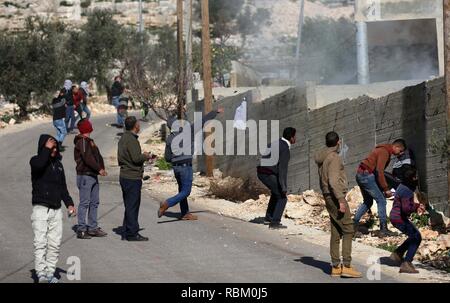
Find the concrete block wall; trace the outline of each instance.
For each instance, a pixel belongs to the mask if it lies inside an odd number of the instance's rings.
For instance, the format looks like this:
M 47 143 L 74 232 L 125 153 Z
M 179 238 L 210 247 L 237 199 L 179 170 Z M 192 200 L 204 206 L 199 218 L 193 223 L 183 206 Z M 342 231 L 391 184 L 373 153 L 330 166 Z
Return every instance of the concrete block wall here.
M 446 139 L 446 106 L 443 78 L 408 87 L 378 99 L 365 96 L 350 100 L 346 99 L 312 111 L 307 110 L 306 90 L 301 88 L 291 88 L 284 92 L 258 103 L 251 103 L 251 93 L 248 99 L 248 119 L 257 121 L 266 120 L 280 120 L 280 134 L 285 127 L 290 126 L 297 128 L 297 143 L 291 148 L 291 156 L 288 187 L 290 192 L 297 193 L 310 189 L 319 190 L 317 167 L 314 161 L 314 154 L 324 146 L 324 137 L 327 132 L 333 130 L 339 134 L 349 148 L 345 161 L 345 165 L 350 187 L 357 185 L 354 176 L 358 165 L 376 145 L 391 142 L 397 138 L 404 138 L 416 154 L 418 165 L 421 189 L 427 192 L 431 201 L 442 211 L 449 213 L 447 170 L 447 160 L 442 154 L 434 152 L 431 143 Z M 259 156 L 225 156 L 215 156 L 215 167 L 219 168 L 227 175 L 246 178 L 256 178 L 255 168 L 258 163 Z M 239 95 L 224 99 L 214 105 L 225 107 L 225 114 L 217 118 L 225 125 L 225 120 L 233 120 L 236 107 L 240 105 L 243 95 Z M 246 143 L 257 138 L 249 138 L 248 129 L 245 133 Z M 203 160 L 199 158 L 197 169 L 204 170 L 202 164 Z M 202 109 L 201 102 L 196 109 Z

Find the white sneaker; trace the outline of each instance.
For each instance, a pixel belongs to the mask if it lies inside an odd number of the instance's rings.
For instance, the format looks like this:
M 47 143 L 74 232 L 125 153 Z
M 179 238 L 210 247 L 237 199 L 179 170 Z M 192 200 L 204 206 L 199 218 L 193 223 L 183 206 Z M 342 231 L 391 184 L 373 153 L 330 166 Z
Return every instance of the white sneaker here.
M 38 283 L 42 284 L 43 283 L 48 283 L 48 278 L 44 276 L 38 276 Z
M 51 284 L 55 283 L 59 283 L 59 280 L 54 276 L 50 277 L 48 277 L 48 283 Z

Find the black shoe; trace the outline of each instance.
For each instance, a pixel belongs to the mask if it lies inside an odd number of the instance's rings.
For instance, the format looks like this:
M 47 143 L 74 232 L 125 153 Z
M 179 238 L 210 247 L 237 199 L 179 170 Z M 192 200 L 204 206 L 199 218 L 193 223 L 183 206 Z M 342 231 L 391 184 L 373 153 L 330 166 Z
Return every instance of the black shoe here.
M 390 231 L 387 227 L 387 224 L 385 223 L 383 224 L 381 224 L 379 234 L 378 232 L 379 237 L 383 237 L 398 236 L 398 233 Z
M 149 239 L 148 237 L 144 237 L 139 234 L 135 235 L 137 236 L 127 236 L 126 239 L 128 241 L 148 241 Z
M 85 231 L 78 231 L 77 234 L 77 238 L 80 239 L 91 239 L 91 236 Z
M 270 223 L 269 225 L 269 229 L 285 229 L 288 227 L 280 223 Z
M 272 218 L 271 218 L 267 216 L 264 218 L 264 225 L 270 225 L 268 224 L 272 223 Z

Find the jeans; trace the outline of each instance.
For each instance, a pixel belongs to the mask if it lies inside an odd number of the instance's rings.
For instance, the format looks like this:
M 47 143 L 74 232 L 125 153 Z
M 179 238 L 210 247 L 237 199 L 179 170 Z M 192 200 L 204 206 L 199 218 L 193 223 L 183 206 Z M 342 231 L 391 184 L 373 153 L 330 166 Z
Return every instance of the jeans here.
M 174 174 L 178 184 L 178 194 L 172 197 L 167 200 L 169 207 L 173 207 L 180 202 L 181 216 L 183 216 L 189 212 L 188 200 L 187 199 L 191 193 L 193 178 L 193 171 L 192 166 L 173 166 Z
M 34 234 L 34 258 L 36 275 L 39 277 L 53 277 L 55 272 L 57 263 L 58 261 L 63 230 L 62 213 L 62 209 L 52 209 L 39 205 L 35 205 L 31 216 L 32 226 Z
M 81 106 L 82 106 L 82 111 L 86 113 L 86 118 L 89 119 L 90 119 L 91 113 L 91 112 L 87 105 L 83 103 Z
M 287 201 L 287 197 L 282 193 L 280 184 L 276 175 L 272 175 L 262 174 L 258 173 L 258 177 L 261 182 L 271 191 L 271 195 L 266 213 L 266 218 L 270 220 L 273 223 L 280 223 Z
M 407 240 L 404 241 L 396 250 L 399 256 L 403 256 L 407 252 L 406 256 L 405 256 L 404 260 L 408 262 L 412 262 L 422 240 L 421 234 L 417 228 L 409 221 L 405 220 L 404 224 L 393 224 L 398 229 L 404 234 L 408 236 Z
M 53 123 L 54 127 L 56 128 L 57 132 L 56 138 L 59 143 L 62 144 L 64 140 L 67 133 L 66 125 L 64 119 L 60 119 L 58 120 L 54 120 Z
M 80 231 L 94 230 L 98 228 L 98 221 L 97 223 L 99 200 L 99 184 L 98 179 L 99 178 L 85 175 L 77 175 L 77 184 L 79 191 L 80 202 L 78 210 L 78 226 L 77 230 Z M 88 216 L 88 221 L 86 224 L 86 213 Z
M 123 224 L 124 235 L 125 237 L 136 236 L 139 231 L 139 225 L 138 221 L 141 198 L 142 180 L 134 180 L 130 179 L 120 178 L 120 183 L 122 190 L 125 209 Z
M 355 224 L 359 222 L 363 215 L 370 209 L 373 204 L 374 199 L 377 203 L 378 211 L 378 215 L 380 219 L 380 225 L 387 224 L 386 205 L 386 201 L 385 197 L 383 193 L 380 189 L 376 181 L 376 178 L 374 174 L 362 173 L 363 174 L 358 173 L 356 176 L 357 183 L 361 190 L 364 201 L 359 207 L 355 215 L 354 220 Z
M 68 105 L 66 109 L 66 115 L 65 122 L 66 128 L 68 132 L 72 131 L 75 127 L 75 122 L 76 122 L 74 110 L 74 106 L 72 105 L 73 106 Z M 70 122 L 70 127 L 69 124 L 69 120 Z
M 114 107 L 115 107 L 117 111 L 117 115 L 116 120 L 118 125 L 124 125 L 124 121 L 123 114 L 122 116 L 119 112 L 118 105 L 119 107 L 120 96 L 113 96 L 112 99 L 112 103 Z

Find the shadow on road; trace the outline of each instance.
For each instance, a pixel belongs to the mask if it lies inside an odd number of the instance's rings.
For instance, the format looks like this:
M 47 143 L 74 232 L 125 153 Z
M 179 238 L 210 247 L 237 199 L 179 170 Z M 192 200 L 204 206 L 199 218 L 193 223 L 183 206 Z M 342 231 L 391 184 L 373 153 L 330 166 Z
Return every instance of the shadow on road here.
M 265 222 L 265 217 L 257 217 L 249 221 L 250 223 L 261 224 L 266 224 L 264 225 L 269 224 Z
M 379 261 L 381 265 L 385 265 L 391 267 L 399 267 L 399 264 L 398 264 L 394 261 L 388 257 L 381 257 L 379 260 Z
M 182 221 L 180 217 L 181 217 L 181 213 L 169 212 L 165 212 L 164 215 L 165 217 L 172 218 L 176 218 L 175 220 L 159 221 L 158 224 L 174 222 L 177 222 Z M 195 214 L 193 213 L 203 213 L 207 211 L 193 211 L 189 213 Z
M 331 274 L 331 268 L 330 263 L 318 260 L 316 260 L 312 257 L 301 257 L 300 259 L 295 259 L 294 261 L 296 262 L 300 262 L 306 265 L 308 265 L 312 267 L 315 267 L 322 270 L 325 274 Z

